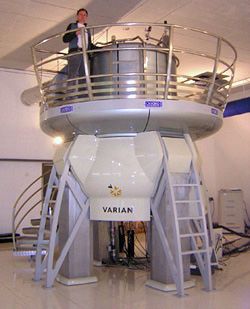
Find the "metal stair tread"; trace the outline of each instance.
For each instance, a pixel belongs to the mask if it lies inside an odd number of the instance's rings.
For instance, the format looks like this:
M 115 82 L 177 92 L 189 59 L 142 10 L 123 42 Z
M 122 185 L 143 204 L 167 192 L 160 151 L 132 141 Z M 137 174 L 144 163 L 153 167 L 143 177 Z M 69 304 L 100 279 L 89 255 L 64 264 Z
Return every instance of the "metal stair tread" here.
M 36 255 L 36 247 L 18 247 L 14 250 L 13 251 L 13 255 L 16 256 L 31 256 Z M 43 255 L 45 255 L 47 251 L 46 249 L 43 249 L 41 253 Z
M 16 240 L 27 239 L 31 239 L 35 240 L 38 238 L 35 236 L 21 235 L 17 237 L 16 236 Z
M 182 220 L 200 220 L 204 219 L 203 216 L 190 216 L 186 217 L 177 217 L 177 220 L 181 221 Z
M 22 237 L 16 240 L 16 244 L 18 245 L 31 244 L 37 244 L 38 237 L 36 237 L 22 236 Z M 48 243 L 49 239 L 48 235 L 47 234 L 44 240 L 43 238 L 43 243 Z
M 36 249 L 37 247 L 37 241 L 34 243 L 27 243 L 19 244 L 15 247 L 19 250 L 21 249 L 22 250 L 24 248 Z M 49 244 L 49 240 L 45 240 L 47 241 L 43 241 L 39 244 L 43 247 L 46 247 L 47 248 Z
M 39 227 L 35 226 L 35 227 L 33 226 L 31 227 L 26 227 L 22 228 L 22 230 L 23 234 L 28 235 L 38 235 L 39 231 Z M 50 231 L 46 229 L 45 228 L 45 232 L 50 233 Z
M 205 233 L 203 232 L 199 233 L 194 233 L 180 234 L 181 239 L 182 238 L 196 236 L 205 236 Z
M 199 185 L 197 184 L 174 184 L 171 186 L 176 187 L 199 187 Z
M 13 251 L 23 251 L 36 250 L 36 246 L 35 246 L 29 245 L 31 246 L 17 246 L 15 250 Z
M 175 200 L 175 203 L 199 203 L 202 201 L 199 199 L 195 200 Z
M 32 234 L 34 235 L 38 233 L 39 231 L 39 227 L 35 227 L 32 226 L 28 227 L 23 227 L 22 230 L 23 234 Z
M 41 218 L 33 218 L 35 219 L 31 219 L 30 221 L 33 227 L 34 226 L 39 226 L 41 221 Z M 46 218 L 46 225 L 50 223 L 49 220 L 49 218 Z
M 209 251 L 205 249 L 197 249 L 199 250 L 195 250 L 183 251 L 181 253 L 182 255 L 186 255 L 198 253 L 206 253 Z

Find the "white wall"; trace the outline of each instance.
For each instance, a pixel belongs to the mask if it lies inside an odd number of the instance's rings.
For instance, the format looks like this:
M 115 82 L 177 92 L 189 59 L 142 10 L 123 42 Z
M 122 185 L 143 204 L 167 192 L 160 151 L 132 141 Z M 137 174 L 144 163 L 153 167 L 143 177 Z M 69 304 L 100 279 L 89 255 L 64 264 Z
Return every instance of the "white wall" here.
M 0 69 L 0 82 L 1 86 L 0 97 L 0 125 L 1 123 L 0 138 L 1 143 L 0 152 L 0 233 L 4 233 L 11 232 L 11 215 L 14 202 L 23 189 L 37 177 L 41 174 L 41 163 L 37 162 L 21 162 L 3 161 L 3 159 L 51 159 L 54 151 L 52 144 L 52 139 L 46 135 L 40 130 L 39 123 L 39 108 L 37 105 L 27 106 L 21 103 L 20 98 L 22 91 L 37 84 L 34 74 L 30 72 Z
M 202 170 L 207 187 L 209 196 L 212 196 L 215 200 L 216 207 L 214 215 L 214 220 L 218 220 L 218 191 L 221 189 L 239 188 L 243 190 L 244 198 L 249 215 L 250 215 L 250 113 L 240 115 L 227 118 L 225 118 L 222 129 L 214 135 L 210 137 L 197 142 L 197 147 L 202 158 Z M 244 218 L 247 219 L 246 213 Z

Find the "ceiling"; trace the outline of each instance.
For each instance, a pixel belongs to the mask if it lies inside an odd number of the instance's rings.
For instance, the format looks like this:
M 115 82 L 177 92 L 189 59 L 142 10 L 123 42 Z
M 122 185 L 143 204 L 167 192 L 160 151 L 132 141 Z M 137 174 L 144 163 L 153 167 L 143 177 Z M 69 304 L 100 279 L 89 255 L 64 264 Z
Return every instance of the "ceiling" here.
M 32 64 L 32 60 L 30 51 L 30 47 L 34 44 L 47 37 L 56 33 L 64 31 L 67 25 L 74 20 L 75 13 L 78 8 L 85 7 L 89 13 L 89 25 L 95 25 L 109 23 L 134 21 L 139 22 L 162 22 L 166 19 L 169 24 L 177 24 L 190 27 L 199 28 L 214 33 L 223 37 L 233 44 L 238 53 L 235 80 L 241 80 L 250 77 L 250 41 L 249 37 L 250 21 L 250 1 L 248 0 L 171 0 L 127 0 L 125 1 L 115 0 L 12 0 L 0 0 L 0 12 L 1 16 L 0 23 L 0 67 L 18 69 L 28 69 Z

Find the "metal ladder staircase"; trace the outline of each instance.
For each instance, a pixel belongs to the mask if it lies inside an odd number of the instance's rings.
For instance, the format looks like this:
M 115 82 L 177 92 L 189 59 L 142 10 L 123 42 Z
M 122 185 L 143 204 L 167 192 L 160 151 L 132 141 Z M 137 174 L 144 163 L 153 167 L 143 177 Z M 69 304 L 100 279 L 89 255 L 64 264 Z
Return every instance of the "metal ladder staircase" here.
M 213 289 L 212 284 L 211 261 L 211 249 L 209 243 L 208 230 L 207 226 L 204 202 L 202 198 L 200 183 L 196 165 L 196 152 L 194 148 L 193 143 L 189 135 L 185 134 L 183 137 L 187 144 L 192 155 L 192 160 L 189 173 L 180 180 L 177 175 L 170 173 L 168 165 L 168 155 L 165 143 L 160 135 L 158 135 L 164 155 L 163 164 L 163 173 L 160 181 L 157 195 L 151 206 L 152 213 L 156 223 L 156 227 L 164 250 L 173 279 L 176 285 L 177 293 L 180 296 L 184 296 L 184 278 L 183 257 L 194 255 L 204 282 L 205 289 L 209 291 Z M 164 231 L 158 214 L 157 205 L 163 194 L 168 194 L 169 198 L 172 216 L 174 222 L 173 227 L 173 233 L 175 240 L 175 247 L 172 251 L 167 236 Z

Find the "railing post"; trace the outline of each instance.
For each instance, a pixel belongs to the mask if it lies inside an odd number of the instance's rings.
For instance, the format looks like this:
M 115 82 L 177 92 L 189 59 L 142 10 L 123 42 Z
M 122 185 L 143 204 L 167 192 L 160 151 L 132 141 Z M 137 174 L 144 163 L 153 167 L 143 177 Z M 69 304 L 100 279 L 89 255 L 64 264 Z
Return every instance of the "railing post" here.
M 220 36 L 217 40 L 216 56 L 215 59 L 213 71 L 211 81 L 211 83 L 209 87 L 207 96 L 206 103 L 208 106 L 211 102 L 212 96 L 213 90 L 214 92 L 214 87 L 217 73 L 218 65 L 220 56 L 221 48 L 221 39 Z
M 44 97 L 44 93 L 42 89 L 42 81 L 37 68 L 37 60 L 35 52 L 35 48 L 34 45 L 31 49 L 32 56 L 34 69 L 36 76 L 39 87 L 39 89 L 41 96 L 42 102 L 46 109 L 48 109 L 48 104 L 45 102 Z
M 88 96 L 90 100 L 93 100 L 93 95 L 91 86 L 90 73 L 88 59 L 86 44 L 86 40 L 85 31 L 87 31 L 85 27 L 82 27 L 81 30 L 82 48 L 82 53 L 84 64 L 85 73 L 86 81 L 88 92 Z
M 169 28 L 169 44 L 168 61 L 167 74 L 165 88 L 164 100 L 168 99 L 169 90 L 169 86 L 171 77 L 172 61 L 173 51 L 173 28 L 172 26 L 168 26 Z M 165 27 L 167 27 L 166 25 Z

